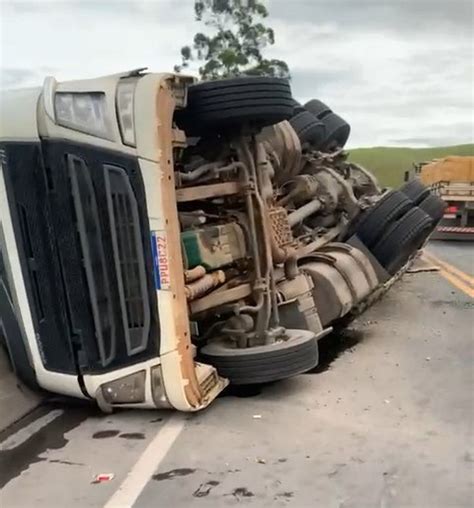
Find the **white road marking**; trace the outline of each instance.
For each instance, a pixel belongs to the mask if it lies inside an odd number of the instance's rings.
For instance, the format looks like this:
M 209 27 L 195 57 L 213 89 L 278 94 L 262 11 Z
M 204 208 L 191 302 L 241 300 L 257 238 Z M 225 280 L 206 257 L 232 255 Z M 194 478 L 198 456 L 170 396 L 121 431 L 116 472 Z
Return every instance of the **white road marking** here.
M 0 443 L 0 450 L 4 451 L 13 449 L 13 448 L 17 447 L 25 442 L 36 433 L 57 418 L 63 414 L 64 410 L 56 409 L 58 410 L 53 410 L 33 421 L 29 424 L 19 430 Z
M 184 428 L 186 419 L 184 414 L 174 414 L 163 426 L 128 473 L 125 479 L 117 490 L 107 502 L 103 508 L 131 508 L 134 503 L 170 449 L 177 438 Z

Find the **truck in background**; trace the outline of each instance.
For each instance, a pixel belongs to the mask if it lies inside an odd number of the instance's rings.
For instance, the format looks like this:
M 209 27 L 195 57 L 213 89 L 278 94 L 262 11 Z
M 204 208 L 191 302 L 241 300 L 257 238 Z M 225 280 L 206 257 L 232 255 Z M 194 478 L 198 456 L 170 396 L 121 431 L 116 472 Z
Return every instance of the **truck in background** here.
M 444 158 L 420 163 L 415 165 L 415 175 L 437 195 L 447 203 L 443 216 L 432 235 L 431 239 L 458 240 L 474 240 L 474 156 L 449 156 Z

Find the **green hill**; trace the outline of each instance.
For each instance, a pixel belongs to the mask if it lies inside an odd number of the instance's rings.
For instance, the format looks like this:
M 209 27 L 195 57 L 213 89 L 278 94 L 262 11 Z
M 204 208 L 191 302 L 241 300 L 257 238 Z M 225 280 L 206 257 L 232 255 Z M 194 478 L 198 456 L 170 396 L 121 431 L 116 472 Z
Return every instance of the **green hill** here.
M 405 171 L 412 169 L 413 163 L 444 157 L 449 155 L 474 156 L 474 143 L 454 146 L 427 148 L 405 148 L 385 147 L 363 148 L 350 150 L 349 160 L 360 164 L 374 173 L 377 177 L 383 186 L 395 187 L 400 185 L 403 181 Z

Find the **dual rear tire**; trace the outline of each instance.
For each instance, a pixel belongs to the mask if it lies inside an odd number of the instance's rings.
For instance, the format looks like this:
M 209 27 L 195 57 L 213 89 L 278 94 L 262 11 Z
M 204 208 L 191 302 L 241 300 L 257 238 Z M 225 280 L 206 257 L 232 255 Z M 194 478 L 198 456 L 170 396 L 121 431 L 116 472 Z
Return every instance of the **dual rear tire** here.
M 444 213 L 445 203 L 438 197 L 430 193 L 429 189 L 418 180 L 413 180 L 403 185 L 400 189 L 387 192 L 375 205 L 363 214 L 357 225 L 356 233 L 359 238 L 372 252 L 377 260 L 389 274 L 394 275 L 424 243 Z

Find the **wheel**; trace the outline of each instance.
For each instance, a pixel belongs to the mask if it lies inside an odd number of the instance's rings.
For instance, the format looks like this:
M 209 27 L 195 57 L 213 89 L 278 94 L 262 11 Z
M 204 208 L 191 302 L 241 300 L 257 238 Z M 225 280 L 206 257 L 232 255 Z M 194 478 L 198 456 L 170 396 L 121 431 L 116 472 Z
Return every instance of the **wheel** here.
M 411 200 L 407 198 L 404 194 L 395 190 L 388 192 L 371 208 L 364 212 L 359 221 L 355 232 L 361 241 L 370 249 L 380 238 L 389 225 L 404 214 L 414 206 Z
M 198 135 L 208 132 L 216 132 L 240 129 L 246 125 L 259 128 L 288 119 L 293 115 L 294 101 L 288 80 L 269 77 L 246 77 L 199 83 L 188 88 L 188 102 L 186 108 L 175 113 L 175 120 L 178 126 L 186 131 L 187 135 Z
M 292 116 L 294 116 L 306 110 L 299 102 L 293 99 L 293 112 Z
M 417 205 L 423 200 L 430 194 L 430 189 L 423 184 L 419 179 L 414 179 L 407 182 L 401 186 L 399 190 L 405 194 L 409 198 Z
M 430 216 L 418 207 L 414 207 L 409 211 L 389 228 L 386 233 L 373 249 L 373 253 L 381 265 L 392 275 L 393 275 L 404 265 L 411 255 L 420 248 L 429 235 L 433 228 L 433 222 Z
M 323 118 L 333 111 L 323 102 L 316 99 L 313 99 L 304 104 L 304 108 L 310 112 L 314 115 L 319 119 Z
M 436 195 L 430 193 L 429 195 L 422 200 L 418 206 L 430 216 L 434 222 L 434 223 L 438 223 L 443 217 L 445 208 L 447 207 L 447 203 Z
M 318 149 L 326 137 L 326 129 L 323 123 L 316 118 L 313 114 L 307 111 L 304 111 L 292 117 L 289 121 L 298 136 L 302 145 L 305 143 L 310 144 L 313 148 Z
M 329 113 L 323 117 L 321 121 L 323 122 L 326 128 L 326 138 L 323 144 L 324 149 L 330 149 L 335 146 L 342 148 L 346 143 L 350 134 L 350 125 L 342 118 L 334 113 Z
M 213 365 L 221 376 L 228 378 L 231 384 L 240 385 L 265 383 L 291 377 L 309 370 L 317 365 L 319 359 L 317 339 L 314 333 L 304 330 L 286 330 L 290 339 L 269 345 L 238 349 L 233 341 L 224 339 L 218 342 L 209 343 L 200 350 L 200 361 Z

